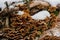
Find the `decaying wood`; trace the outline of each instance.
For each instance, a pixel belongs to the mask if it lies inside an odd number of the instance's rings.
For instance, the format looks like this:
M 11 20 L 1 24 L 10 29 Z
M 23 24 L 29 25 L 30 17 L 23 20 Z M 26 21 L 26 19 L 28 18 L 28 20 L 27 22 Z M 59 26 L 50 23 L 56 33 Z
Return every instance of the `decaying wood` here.
M 40 4 L 45 6 L 49 6 L 50 4 L 48 2 L 40 1 L 32 1 L 32 4 L 31 2 L 30 7 L 32 7 L 36 6 Z

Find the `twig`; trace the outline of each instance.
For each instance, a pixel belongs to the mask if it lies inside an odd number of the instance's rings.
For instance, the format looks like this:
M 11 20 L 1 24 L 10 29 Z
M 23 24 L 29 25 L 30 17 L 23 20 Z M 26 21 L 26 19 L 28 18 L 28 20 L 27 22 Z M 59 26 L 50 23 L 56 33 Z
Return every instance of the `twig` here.
M 8 27 L 9 27 L 9 17 L 6 17 L 6 22 L 5 26 Z
M 52 31 L 51 30 L 50 32 L 52 35 L 53 37 L 54 35 Z
M 6 1 L 5 3 L 7 8 L 9 8 L 8 2 Z
M 30 11 L 30 0 L 25 0 L 28 8 Z
M 6 22 L 5 26 L 8 27 L 9 27 L 9 15 L 7 15 L 6 18 Z M 9 6 L 7 1 L 5 2 L 7 10 L 5 11 L 9 11 Z M 8 14 L 8 13 L 7 12 L 7 14 Z

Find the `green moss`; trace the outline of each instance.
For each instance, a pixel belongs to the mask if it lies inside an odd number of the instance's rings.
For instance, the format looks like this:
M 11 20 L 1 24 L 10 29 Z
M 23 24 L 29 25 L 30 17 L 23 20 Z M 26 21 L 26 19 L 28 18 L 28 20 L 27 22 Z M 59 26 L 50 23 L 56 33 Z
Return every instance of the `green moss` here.
M 54 11 L 54 13 L 57 17 L 59 13 L 59 11 Z

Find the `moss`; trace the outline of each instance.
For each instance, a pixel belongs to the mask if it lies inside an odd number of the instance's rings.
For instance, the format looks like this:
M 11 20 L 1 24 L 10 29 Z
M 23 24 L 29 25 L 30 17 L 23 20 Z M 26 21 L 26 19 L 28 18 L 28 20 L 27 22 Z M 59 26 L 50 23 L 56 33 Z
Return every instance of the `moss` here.
M 59 11 L 54 11 L 54 13 L 57 17 L 59 13 Z

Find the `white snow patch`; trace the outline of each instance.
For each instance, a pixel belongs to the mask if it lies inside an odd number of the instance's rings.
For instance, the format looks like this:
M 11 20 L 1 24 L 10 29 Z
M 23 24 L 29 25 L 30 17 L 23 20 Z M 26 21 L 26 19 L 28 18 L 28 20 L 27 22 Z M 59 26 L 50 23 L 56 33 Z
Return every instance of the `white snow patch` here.
M 43 20 L 47 17 L 50 17 L 50 13 L 48 11 L 44 10 L 42 11 L 41 11 L 32 16 L 31 17 L 36 20 Z
M 52 29 L 52 31 L 54 35 L 55 36 L 60 37 L 60 29 L 56 28 L 54 29 Z
M 56 5 L 60 4 L 60 0 L 43 0 L 51 4 L 51 6 L 58 6 Z
M 8 7 L 10 8 L 10 9 L 15 7 L 12 5 Z
M 24 13 L 24 11 L 18 11 L 17 15 L 23 15 Z

